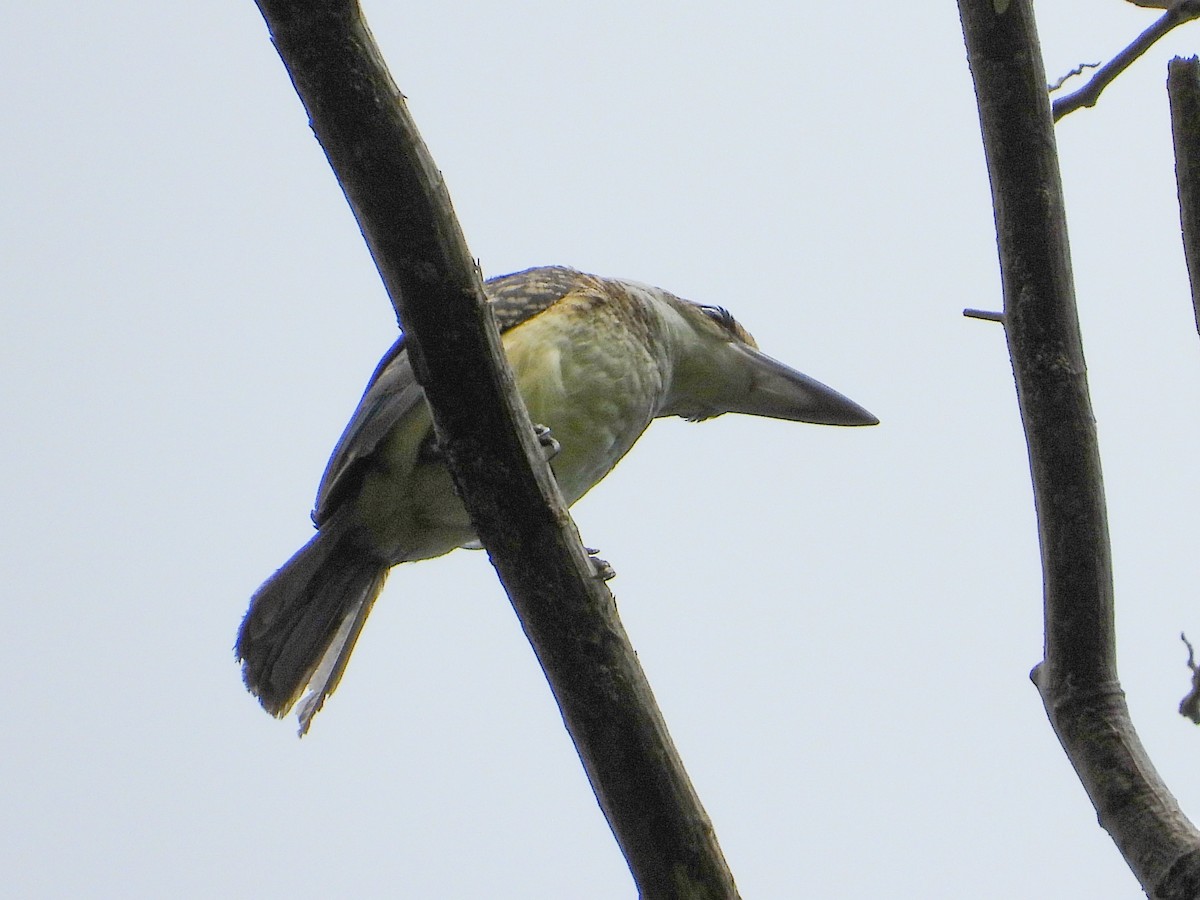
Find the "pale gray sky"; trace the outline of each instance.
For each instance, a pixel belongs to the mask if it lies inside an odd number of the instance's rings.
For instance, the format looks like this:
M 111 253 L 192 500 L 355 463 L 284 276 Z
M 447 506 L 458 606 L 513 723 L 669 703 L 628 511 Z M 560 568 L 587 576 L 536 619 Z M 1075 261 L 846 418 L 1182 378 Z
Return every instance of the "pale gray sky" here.
M 449 185 L 471 247 L 489 276 L 548 262 L 639 280 L 733 310 L 768 352 L 848 393 L 884 420 L 873 430 L 840 430 L 731 417 L 700 425 L 662 422 L 575 512 L 585 541 L 614 564 L 620 610 L 745 897 L 961 897 L 1140 896 L 1056 743 L 1026 672 L 1040 659 L 1040 575 L 1025 455 L 1002 332 L 959 311 L 999 305 L 991 211 L 971 85 L 953 4 L 367 4 L 368 18 Z M 303 742 L 244 693 L 230 647 L 250 592 L 311 534 L 307 514 L 325 461 L 375 363 L 394 338 L 394 317 L 361 240 L 253 3 L 117 3 L 59 9 L 9 3 L 0 29 L 2 230 L 0 528 L 6 686 L 0 704 L 0 870 L 12 897 L 277 897 L 616 898 L 636 895 L 543 680 L 484 554 L 464 552 L 395 570 L 336 695 Z M 1200 813 L 1200 732 L 1174 713 L 1188 682 L 1179 630 L 1200 634 L 1195 541 L 1200 353 L 1179 245 L 1165 89 L 1166 59 L 1200 43 L 1186 27 L 1059 130 L 1082 316 L 1110 499 L 1123 679 L 1143 741 L 1187 810 Z M 1039 3 L 1050 76 L 1113 54 L 1154 16 L 1121 3 Z

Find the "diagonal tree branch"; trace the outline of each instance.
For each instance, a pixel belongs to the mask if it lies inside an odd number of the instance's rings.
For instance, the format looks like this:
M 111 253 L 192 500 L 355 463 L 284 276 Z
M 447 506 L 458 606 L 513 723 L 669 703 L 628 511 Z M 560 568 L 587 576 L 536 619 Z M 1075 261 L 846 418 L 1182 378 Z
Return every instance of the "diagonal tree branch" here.
M 1175 58 L 1169 62 L 1167 87 L 1169 96 L 1184 255 L 1189 276 L 1195 319 L 1200 332 L 1200 60 L 1194 57 L 1188 59 Z
M 1045 657 L 1032 674 L 1052 724 L 1098 814 L 1139 881 L 1153 897 L 1200 897 L 1200 837 L 1155 771 L 1134 730 L 1117 676 L 1111 564 L 1101 465 L 1075 303 L 1062 192 L 1044 72 L 1030 0 L 958 0 L 975 88 L 992 191 L 1004 297 L 1004 322 L 1029 453 L 1044 575 Z
M 1079 108 L 1094 106 L 1105 88 L 1156 42 L 1177 26 L 1200 17 L 1200 0 L 1174 0 L 1159 19 L 1108 63 L 1101 67 L 1082 88 L 1055 101 L 1052 108 L 1055 122 Z M 1138 3 L 1137 5 L 1158 8 L 1158 3 Z
M 459 490 L 544 669 L 597 796 L 645 898 L 736 898 L 736 889 L 708 819 L 685 772 L 605 585 L 595 574 L 535 440 L 529 418 L 516 392 L 477 273 L 437 170 L 353 0 L 257 0 L 272 37 L 361 228 L 404 327 L 415 370 L 432 408 L 438 439 Z

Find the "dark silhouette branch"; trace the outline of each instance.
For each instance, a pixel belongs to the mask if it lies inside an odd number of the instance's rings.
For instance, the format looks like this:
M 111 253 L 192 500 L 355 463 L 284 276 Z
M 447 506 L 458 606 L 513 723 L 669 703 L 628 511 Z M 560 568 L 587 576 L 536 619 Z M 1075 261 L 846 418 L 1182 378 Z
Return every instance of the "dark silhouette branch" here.
M 1184 255 L 1189 276 L 1195 320 L 1200 332 L 1200 60 L 1194 57 L 1188 59 L 1175 58 L 1168 64 L 1168 86 Z
M 1139 881 L 1153 897 L 1200 897 L 1200 837 L 1155 771 L 1134 730 L 1117 676 L 1111 563 L 1101 467 L 1074 295 L 1063 199 L 1045 78 L 1030 0 L 959 0 L 992 190 L 1004 297 L 1004 322 L 1029 454 L 1043 566 L 1046 655 L 1032 673 L 1050 720 L 1099 816 Z
M 544 669 L 597 796 L 645 898 L 734 898 L 737 893 L 708 819 L 683 768 L 616 611 L 613 598 L 594 571 L 533 436 L 532 426 L 515 390 L 477 273 L 440 178 L 354 0 L 257 0 L 272 37 L 361 228 L 404 327 L 415 370 L 432 408 L 439 443 L 457 486 Z
M 1076 109 L 1094 106 L 1105 88 L 1158 40 L 1174 28 L 1200 16 L 1200 0 L 1175 0 L 1161 17 L 1115 57 L 1096 72 L 1084 87 L 1055 101 L 1053 105 L 1053 117 L 1056 122 Z M 1156 3 L 1138 3 L 1137 5 L 1158 8 Z

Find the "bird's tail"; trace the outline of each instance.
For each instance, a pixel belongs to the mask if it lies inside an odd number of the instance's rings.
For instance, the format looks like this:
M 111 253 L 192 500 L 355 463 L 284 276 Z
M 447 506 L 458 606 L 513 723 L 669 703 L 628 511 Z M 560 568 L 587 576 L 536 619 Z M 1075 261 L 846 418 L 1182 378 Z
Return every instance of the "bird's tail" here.
M 309 691 L 299 709 L 300 734 L 305 735 L 314 716 L 337 685 L 359 634 L 389 570 L 389 565 L 368 549 L 353 532 L 331 521 L 259 588 L 242 623 L 235 648 L 247 687 L 276 718 L 285 716 L 308 686 Z

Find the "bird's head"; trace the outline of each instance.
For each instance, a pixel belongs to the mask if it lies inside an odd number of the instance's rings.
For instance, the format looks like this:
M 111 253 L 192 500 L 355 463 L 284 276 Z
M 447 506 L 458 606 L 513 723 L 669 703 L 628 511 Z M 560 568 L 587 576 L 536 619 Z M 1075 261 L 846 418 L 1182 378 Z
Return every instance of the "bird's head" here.
M 678 415 L 694 422 L 731 412 L 818 424 L 856 426 L 879 424 L 875 416 L 835 390 L 759 351 L 755 339 L 722 307 L 691 303 L 659 289 L 637 286 L 662 319 L 671 360 L 671 384 L 660 416 Z

